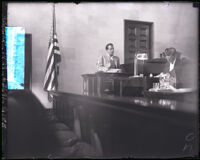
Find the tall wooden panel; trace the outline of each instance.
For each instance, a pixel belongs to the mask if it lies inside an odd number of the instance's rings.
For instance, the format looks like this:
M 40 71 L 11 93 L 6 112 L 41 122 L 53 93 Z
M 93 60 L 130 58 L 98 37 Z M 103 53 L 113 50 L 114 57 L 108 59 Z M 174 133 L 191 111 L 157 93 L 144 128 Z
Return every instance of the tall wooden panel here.
M 133 63 L 134 57 L 137 52 L 147 53 L 149 58 L 150 56 L 151 58 L 151 46 L 152 42 L 151 37 L 152 33 L 152 25 L 153 23 L 148 22 L 134 21 L 130 20 L 126 20 L 124 21 L 125 35 L 125 42 L 124 46 L 125 46 L 124 56 L 125 64 L 129 63 Z
M 25 73 L 24 80 L 24 86 L 25 84 L 24 88 L 28 90 L 31 90 L 32 82 L 31 84 L 32 80 L 32 35 L 30 34 L 25 34 L 25 70 L 24 75 Z

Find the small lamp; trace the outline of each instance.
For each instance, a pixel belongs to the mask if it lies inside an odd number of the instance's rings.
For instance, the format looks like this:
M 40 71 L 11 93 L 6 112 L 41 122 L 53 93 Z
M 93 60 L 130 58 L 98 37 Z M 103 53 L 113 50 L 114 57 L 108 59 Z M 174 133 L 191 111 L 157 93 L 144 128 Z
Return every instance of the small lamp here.
M 144 60 L 147 60 L 148 58 L 147 53 L 137 53 L 136 55 L 135 53 L 134 64 L 134 76 L 138 75 L 138 60 L 142 60 L 142 72 L 143 74 L 144 66 Z

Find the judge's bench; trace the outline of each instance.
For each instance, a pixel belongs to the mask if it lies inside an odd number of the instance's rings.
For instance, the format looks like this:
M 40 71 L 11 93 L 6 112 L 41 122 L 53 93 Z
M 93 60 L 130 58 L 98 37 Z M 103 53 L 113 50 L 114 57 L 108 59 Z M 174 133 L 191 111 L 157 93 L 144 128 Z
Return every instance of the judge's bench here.
M 146 91 L 153 86 L 153 83 L 157 83 L 159 82 L 159 78 L 153 76 L 158 74 L 160 73 L 164 70 L 165 64 L 166 63 L 165 59 L 156 59 L 152 61 L 145 61 L 144 64 L 138 64 L 138 74 L 134 76 L 134 66 L 132 63 L 128 64 L 123 64 L 119 67 L 122 71 L 122 73 L 102 72 L 97 72 L 93 74 L 84 74 L 82 75 L 83 79 L 83 94 L 85 95 L 96 96 L 101 96 L 104 94 L 111 94 L 121 96 L 142 96 L 144 95 L 144 91 Z M 149 75 L 151 74 L 152 76 Z

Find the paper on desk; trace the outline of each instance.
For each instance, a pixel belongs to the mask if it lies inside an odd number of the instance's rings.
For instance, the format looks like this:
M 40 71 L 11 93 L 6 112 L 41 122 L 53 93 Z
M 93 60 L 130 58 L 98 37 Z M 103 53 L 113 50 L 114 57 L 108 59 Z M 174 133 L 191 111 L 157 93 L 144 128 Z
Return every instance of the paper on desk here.
M 121 69 L 110 69 L 105 72 L 109 73 L 120 73 L 121 71 Z
M 158 89 L 153 88 L 149 89 L 149 91 L 158 92 L 169 92 L 182 93 L 191 92 L 194 90 L 191 88 L 183 88 L 177 89 L 173 88 L 175 89 L 170 88 L 166 89 Z
M 180 89 L 176 89 L 176 92 L 182 93 L 186 92 L 190 92 L 195 91 L 191 88 L 178 88 Z

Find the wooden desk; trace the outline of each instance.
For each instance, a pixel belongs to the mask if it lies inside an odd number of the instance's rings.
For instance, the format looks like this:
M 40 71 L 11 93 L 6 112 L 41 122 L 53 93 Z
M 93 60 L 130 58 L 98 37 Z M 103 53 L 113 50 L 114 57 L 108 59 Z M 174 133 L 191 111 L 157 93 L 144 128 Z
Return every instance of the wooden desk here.
M 128 74 L 118 73 L 97 73 L 95 74 L 84 74 L 82 75 L 83 79 L 83 95 L 97 96 L 101 97 L 104 93 L 105 83 L 110 83 L 110 87 L 113 92 L 112 94 L 116 94 L 120 96 L 124 96 L 123 93 L 124 89 L 129 87 L 132 88 L 140 88 L 145 91 L 146 90 L 152 87 L 153 82 L 158 82 L 158 78 L 151 77 L 153 78 L 147 77 L 137 77 L 129 76 Z
M 82 74 L 83 80 L 83 95 L 90 95 L 94 96 L 95 95 L 96 87 L 96 80 L 97 78 L 95 74 L 84 74 L 83 76 Z
M 96 74 L 97 80 L 97 95 L 100 96 L 103 94 L 104 85 L 107 81 L 108 83 L 110 82 L 111 87 L 115 94 L 116 94 L 116 90 L 119 90 L 119 95 L 122 96 L 122 94 L 124 83 L 125 82 L 129 80 L 128 77 L 129 76 L 125 74 L 121 74 L 105 73 L 98 73 Z M 119 85 L 116 84 L 119 82 Z

